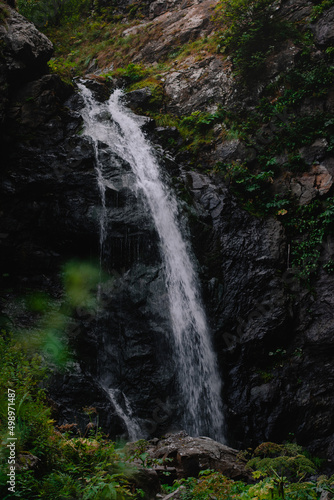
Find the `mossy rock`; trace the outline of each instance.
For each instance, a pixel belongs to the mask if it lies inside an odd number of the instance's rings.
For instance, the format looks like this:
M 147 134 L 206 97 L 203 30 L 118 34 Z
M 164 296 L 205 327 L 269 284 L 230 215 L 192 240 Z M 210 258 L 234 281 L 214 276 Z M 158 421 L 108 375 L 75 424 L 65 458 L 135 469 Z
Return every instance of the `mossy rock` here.
M 254 456 L 259 457 L 265 458 L 266 457 L 273 457 L 278 456 L 282 453 L 283 445 L 280 445 L 276 443 L 270 442 L 264 442 L 259 445 L 254 451 Z

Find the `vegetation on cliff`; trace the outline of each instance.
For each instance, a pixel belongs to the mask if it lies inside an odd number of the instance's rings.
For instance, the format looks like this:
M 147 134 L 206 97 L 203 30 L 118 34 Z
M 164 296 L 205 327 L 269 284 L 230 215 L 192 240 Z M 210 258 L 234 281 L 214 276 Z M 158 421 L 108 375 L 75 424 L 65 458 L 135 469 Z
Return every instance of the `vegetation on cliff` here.
M 327 272 L 333 271 L 333 255 L 323 256 L 323 242 L 333 234 L 333 203 L 331 195 L 313 198 L 301 204 L 290 184 L 320 162 L 307 159 L 307 150 L 320 138 L 323 142 L 322 157 L 329 158 L 334 146 L 334 129 L 331 104 L 327 104 L 333 88 L 333 47 L 330 42 L 318 48 L 311 27 L 334 3 L 329 0 L 315 3 L 304 19 L 295 19 L 281 11 L 285 3 L 268 0 L 219 0 L 212 18 L 215 28 L 208 36 L 201 36 L 184 43 L 174 38 L 169 50 L 152 63 L 138 64 L 137 56 L 152 38 L 159 35 L 153 23 L 147 21 L 147 5 L 143 3 L 117 4 L 110 6 L 102 2 L 91 3 L 74 1 L 53 3 L 52 9 L 46 0 L 40 0 L 33 3 L 21 0 L 18 7 L 42 28 L 55 43 L 55 57 L 50 63 L 51 69 L 68 78 L 104 67 L 102 75 L 107 79 L 115 79 L 129 90 L 144 88 L 151 90 L 150 105 L 138 110 L 153 117 L 159 125 L 177 127 L 181 140 L 175 145 L 172 139 L 169 145 L 173 152 L 181 150 L 189 154 L 189 162 L 194 169 L 201 169 L 201 157 L 218 144 L 235 137 L 256 154 L 251 159 L 223 160 L 210 165 L 205 161 L 205 165 L 217 175 L 223 176 L 246 209 L 256 216 L 276 216 L 285 226 L 291 247 L 290 265 L 298 270 L 298 276 L 308 282 L 319 268 L 319 260 Z M 194 109 L 190 115 L 177 115 L 166 112 L 166 95 L 164 91 L 164 75 L 180 66 L 189 53 L 199 60 L 210 54 L 231 60 L 238 92 L 254 101 L 252 106 L 245 106 L 238 97 L 235 104 L 223 107 L 219 102 L 213 103 L 218 111 L 210 112 Z M 293 63 L 289 63 L 272 77 L 271 68 L 284 51 L 295 53 Z M 253 92 L 260 85 L 261 91 Z

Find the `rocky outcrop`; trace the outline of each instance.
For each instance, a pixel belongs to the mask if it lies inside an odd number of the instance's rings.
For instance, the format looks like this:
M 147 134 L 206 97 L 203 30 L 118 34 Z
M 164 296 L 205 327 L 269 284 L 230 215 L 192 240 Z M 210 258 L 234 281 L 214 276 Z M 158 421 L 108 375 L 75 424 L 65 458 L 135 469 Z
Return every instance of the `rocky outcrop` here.
M 146 42 L 139 47 L 137 53 L 134 58 L 134 62 L 147 62 L 152 63 L 165 58 L 169 54 L 173 54 L 173 47 L 195 40 L 199 35 L 204 36 L 209 34 L 213 29 L 213 24 L 210 20 L 213 14 L 217 0 L 206 0 L 202 2 L 195 0 L 183 2 L 175 2 L 175 9 L 167 10 L 168 2 L 165 2 L 162 6 L 160 2 L 155 2 L 150 5 L 150 15 L 155 18 L 151 21 L 145 22 L 128 29 L 123 32 L 123 36 L 135 35 L 141 32 L 146 33 Z M 160 10 L 165 12 L 155 17 Z
M 9 7 L 5 8 L 9 10 L 9 15 L 4 19 L 4 23 L 0 28 L 0 35 L 3 44 L 2 51 L 2 57 L 4 57 L 7 69 L 12 81 L 17 78 L 21 80 L 26 79 L 30 79 L 37 74 L 41 74 L 46 70 L 46 65 L 53 53 L 53 46 L 49 39 L 41 33 L 29 22 L 17 12 Z
M 2 4 L 1 7 L 0 37 L 1 41 L 0 62 L 1 77 L 0 78 L 0 126 L 4 122 L 5 116 L 5 112 L 8 102 L 10 89 L 21 86 L 25 81 L 32 80 L 46 72 L 46 64 L 53 52 L 53 44 L 29 22 L 14 10 L 7 5 Z
M 334 30 L 333 26 L 334 16 L 334 7 L 329 8 L 324 14 L 316 23 L 313 27 L 316 43 L 320 46 L 327 47 L 333 44 L 334 40 Z
M 175 468 L 177 478 L 197 477 L 201 470 L 213 469 L 234 480 L 238 480 L 251 481 L 251 474 L 245 468 L 245 463 L 239 456 L 237 451 L 213 440 L 207 437 L 190 437 L 183 431 L 173 434 L 171 434 L 160 440 L 152 440 L 149 445 L 146 451 L 151 458 L 156 459 L 169 459 L 168 466 Z
M 17 87 L 25 81 L 30 80 L 46 72 L 46 65 L 53 53 L 53 46 L 49 39 L 41 33 L 29 22 L 15 10 L 6 5 L 2 7 L 3 15 L 0 27 L 0 37 L 2 41 L 1 54 L 1 60 L 11 84 Z
M 216 107 L 215 103 L 219 102 L 223 106 L 231 102 L 235 87 L 230 65 L 217 56 L 208 55 L 198 62 L 194 56 L 190 56 L 184 60 L 182 64 L 176 69 L 169 72 L 165 75 L 164 88 L 167 97 L 166 110 L 174 114 L 181 115 L 186 115 L 190 114 L 195 110 L 211 111 L 212 112 L 216 111 Z

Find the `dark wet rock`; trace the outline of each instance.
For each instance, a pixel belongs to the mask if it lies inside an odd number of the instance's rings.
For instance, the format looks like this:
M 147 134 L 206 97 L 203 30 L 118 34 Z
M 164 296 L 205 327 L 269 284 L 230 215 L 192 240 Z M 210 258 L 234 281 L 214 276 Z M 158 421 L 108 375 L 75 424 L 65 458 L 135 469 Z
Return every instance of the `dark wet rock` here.
M 142 88 L 142 89 L 131 91 L 133 92 L 128 92 L 125 97 L 125 101 L 128 106 L 133 110 L 136 111 L 139 107 L 141 110 L 149 108 L 150 103 L 150 99 L 152 95 L 151 89 L 147 88 Z
M 315 40 L 318 45 L 327 47 L 333 43 L 334 39 L 334 6 L 325 11 L 321 17 L 316 23 L 313 28 L 315 36 Z
M 156 471 L 151 469 L 136 466 L 138 467 L 132 471 L 127 471 L 126 475 L 128 482 L 129 480 L 130 485 L 134 485 L 134 487 L 143 491 L 145 496 L 141 497 L 145 500 L 155 500 L 157 495 L 161 490 L 160 482 L 159 477 Z
M 35 28 L 33 24 L 28 21 L 13 9 L 6 7 L 9 11 L 9 16 L 4 19 L 3 23 L 0 27 L 0 37 L 3 43 L 2 54 L 11 83 L 17 86 L 23 82 L 42 74 L 46 71 L 46 64 L 52 55 L 53 51 L 53 46 L 49 39 Z
M 278 12 L 281 17 L 289 21 L 294 22 L 302 22 L 308 19 L 312 12 L 313 4 L 310 0 L 288 0 L 286 1 L 281 1 L 279 4 L 279 10 Z
M 304 147 L 300 150 L 300 155 L 307 165 L 311 165 L 317 163 L 325 158 L 328 147 L 328 141 L 324 138 L 320 138 L 315 141 L 310 146 Z
M 216 178 L 209 178 L 204 174 L 186 173 L 186 181 L 195 201 L 198 217 L 192 227 L 195 252 L 202 266 L 202 280 L 209 318 L 215 318 L 211 325 L 215 338 L 215 343 L 224 375 L 225 413 L 229 432 L 229 443 L 240 448 L 270 439 L 279 442 L 287 438 L 290 432 L 294 432 L 297 441 L 324 456 L 332 456 L 331 442 L 333 433 L 330 416 L 334 409 L 331 397 L 334 375 L 331 360 L 333 350 L 331 308 L 332 278 L 323 271 L 316 287 L 316 297 L 306 290 L 292 269 L 288 269 L 288 255 L 283 228 L 276 220 L 259 220 L 240 210 L 224 185 Z M 327 242 L 324 247 L 331 255 L 332 242 Z M 322 366 L 326 366 L 326 377 L 321 376 Z M 253 437 L 245 442 L 245 435 Z
M 126 433 L 126 428 L 123 421 L 118 416 L 113 405 L 105 391 L 100 385 L 96 383 L 89 373 L 85 373 L 78 363 L 74 363 L 64 374 L 54 374 L 50 381 L 49 388 L 53 410 L 53 418 L 55 418 L 58 426 L 69 425 L 74 424 L 77 430 L 83 434 L 86 432 L 87 426 L 90 422 L 97 426 L 101 426 L 106 429 L 113 428 L 114 436 L 124 436 Z M 94 409 L 90 418 L 84 409 L 88 407 Z
M 266 78 L 273 78 L 283 72 L 289 70 L 294 67 L 297 58 L 301 51 L 301 49 L 293 44 L 291 41 L 287 41 L 280 49 L 278 53 L 268 58 L 266 62 Z
M 181 6 L 181 8 L 185 8 L 188 2 L 184 2 L 179 0 L 157 0 L 155 1 L 150 3 L 149 10 L 149 19 L 153 19 L 168 11 L 172 11 Z
M 214 152 L 212 156 L 215 160 L 220 162 L 227 163 L 235 161 L 240 163 L 249 162 L 253 161 L 256 157 L 257 154 L 255 149 L 246 146 L 241 140 L 237 139 L 227 140 L 222 143 L 217 145 Z
M 116 83 L 111 79 L 106 80 L 105 78 L 101 77 L 97 74 L 93 75 L 87 75 L 85 79 L 82 79 L 82 82 L 84 82 L 85 86 L 93 92 L 96 99 L 101 102 L 105 101 L 109 98 L 111 91 L 117 87 Z

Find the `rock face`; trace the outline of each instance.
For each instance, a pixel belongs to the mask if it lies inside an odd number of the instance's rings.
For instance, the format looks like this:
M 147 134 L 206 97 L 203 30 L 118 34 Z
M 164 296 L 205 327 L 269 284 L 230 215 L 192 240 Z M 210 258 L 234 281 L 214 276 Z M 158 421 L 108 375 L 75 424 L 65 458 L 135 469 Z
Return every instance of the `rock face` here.
M 175 190 L 184 197 L 180 210 L 188 221 L 202 284 L 203 295 L 224 382 L 224 400 L 229 444 L 238 448 L 255 445 L 262 441 L 282 441 L 292 432 L 299 443 L 308 446 L 313 453 L 334 458 L 333 399 L 334 372 L 333 359 L 333 328 L 334 286 L 332 276 L 320 270 L 312 291 L 302 286 L 289 265 L 289 248 L 283 228 L 277 220 L 257 218 L 242 210 L 219 175 L 200 174 L 188 169 L 186 156 L 180 154 L 176 162 L 165 157 L 157 147 L 163 169 L 175 179 Z M 61 265 L 74 257 L 100 261 L 99 241 L 101 202 L 96 179 L 94 147 L 82 134 L 81 99 L 55 75 L 46 74 L 45 65 L 52 52 L 51 43 L 19 15 L 9 9 L 0 33 L 4 46 L 0 59 L 2 163 L 1 172 L 1 218 L 0 245 L 3 300 L 7 302 L 14 297 L 10 290 L 27 286 L 49 292 L 61 302 L 62 288 L 60 274 Z M 50 394 L 57 403 L 59 423 L 72 423 L 75 419 L 84 427 L 88 420 L 82 409 L 85 405 L 96 407 L 100 423 L 112 436 L 121 436 L 140 425 L 145 436 L 152 437 L 178 428 L 178 402 L 175 396 L 175 379 L 168 340 L 170 328 L 158 238 L 142 198 L 133 193 L 130 167 L 115 155 L 106 200 L 109 234 L 102 260 L 110 279 L 101 290 L 102 311 L 76 311 L 69 338 L 78 358 L 69 372 L 54 378 Z M 190 56 L 179 67 L 165 75 L 165 91 L 168 97 L 167 111 L 180 115 L 197 110 L 213 111 L 217 102 L 229 107 L 241 106 L 246 112 L 256 107 L 263 83 L 257 81 L 251 90 L 240 89 L 232 75 L 230 63 L 218 55 L 205 54 L 200 62 Z M 190 40 L 199 33 L 208 34 L 212 28 L 209 18 L 213 2 L 192 3 L 162 2 L 151 3 L 150 17 L 155 29 L 164 28 L 165 38 L 153 37 L 137 58 L 153 62 L 169 53 L 174 40 Z M 172 456 L 177 470 L 192 471 L 212 466 L 234 477 L 244 477 L 237 466 L 235 452 L 206 438 L 179 437 L 160 441 L 153 447 L 156 456 Z M 299 151 L 310 171 L 286 181 L 305 204 L 312 198 L 331 195 L 334 164 L 324 136 Z M 240 138 L 229 138 L 224 142 L 218 141 L 206 157 L 209 166 L 218 161 L 253 163 L 257 154 L 256 148 L 245 145 Z M 292 66 L 300 53 L 290 41 L 272 61 L 266 75 L 274 80 L 284 65 Z M 331 8 L 313 26 L 319 47 L 327 47 L 331 40 Z M 299 21 L 311 13 L 311 2 L 281 2 L 285 17 Z M 152 139 L 159 143 L 163 136 L 178 141 L 176 130 L 160 129 L 152 133 Z M 139 91 L 128 98 L 132 106 L 145 104 L 148 93 Z M 333 111 L 333 96 L 328 96 L 326 102 L 319 102 L 319 110 Z M 333 241 L 329 237 L 322 249 L 322 255 L 333 255 Z M 26 320 L 18 315 L 12 318 L 14 328 Z
M 46 64 L 53 52 L 53 44 L 29 22 L 22 16 L 12 9 L 7 5 L 2 4 L 0 7 L 2 18 L 0 25 L 1 52 L 0 59 L 0 68 L 1 72 L 0 83 L 1 96 L 0 101 L 0 126 L 3 122 L 5 117 L 5 111 L 8 101 L 9 85 L 13 88 L 18 87 L 23 83 L 39 76 L 46 72 Z
M 333 27 L 334 15 L 334 8 L 332 7 L 328 9 L 315 25 L 313 29 L 314 29 L 316 41 L 319 45 L 327 47 L 333 44 L 334 38 L 334 31 Z

